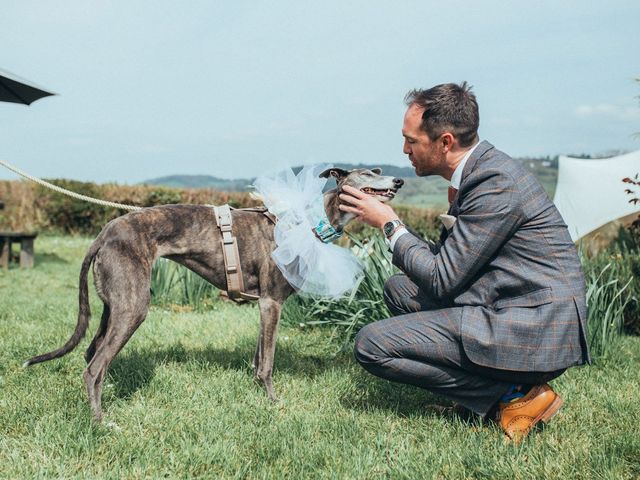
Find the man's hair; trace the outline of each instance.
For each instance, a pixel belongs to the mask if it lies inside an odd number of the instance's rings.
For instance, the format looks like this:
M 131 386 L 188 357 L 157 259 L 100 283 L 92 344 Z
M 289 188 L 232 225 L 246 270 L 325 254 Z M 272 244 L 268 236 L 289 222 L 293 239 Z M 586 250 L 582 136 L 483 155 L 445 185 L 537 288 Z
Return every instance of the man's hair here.
M 452 133 L 458 140 L 460 146 L 465 147 L 471 146 L 477 139 L 477 133 L 479 125 L 479 111 L 475 95 L 471 92 L 471 88 L 466 81 L 459 85 L 452 83 L 438 85 L 426 90 L 415 89 L 407 93 L 404 100 L 408 106 L 416 105 L 424 108 L 420 129 L 426 132 L 430 139 L 434 142 L 445 131 Z

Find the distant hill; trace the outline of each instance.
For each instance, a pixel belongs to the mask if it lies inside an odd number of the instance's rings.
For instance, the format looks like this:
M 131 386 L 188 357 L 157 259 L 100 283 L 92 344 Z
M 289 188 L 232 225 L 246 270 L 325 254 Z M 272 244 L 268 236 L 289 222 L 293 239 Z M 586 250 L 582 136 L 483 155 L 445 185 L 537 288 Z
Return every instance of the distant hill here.
M 217 177 L 206 175 L 172 175 L 148 180 L 140 183 L 147 185 L 154 185 L 178 188 L 211 188 L 216 190 L 229 191 L 246 191 L 248 186 L 251 184 L 253 179 L 222 179 Z

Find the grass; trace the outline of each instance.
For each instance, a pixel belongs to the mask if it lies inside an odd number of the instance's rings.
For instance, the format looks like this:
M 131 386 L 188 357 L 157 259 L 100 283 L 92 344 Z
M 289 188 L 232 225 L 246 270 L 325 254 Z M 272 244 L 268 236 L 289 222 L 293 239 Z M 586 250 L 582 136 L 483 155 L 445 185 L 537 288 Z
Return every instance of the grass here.
M 497 427 L 428 413 L 423 406 L 438 399 L 418 389 L 388 383 L 369 376 L 346 353 L 335 355 L 328 329 L 283 327 L 279 335 L 274 382 L 282 401 L 272 405 L 252 379 L 250 364 L 257 335 L 258 310 L 254 305 L 238 306 L 216 301 L 205 311 L 185 312 L 170 305 L 152 307 L 147 319 L 117 358 L 107 377 L 103 398 L 105 421 L 101 426 L 92 424 L 81 375 L 85 365 L 81 354 L 89 339 L 67 357 L 23 370 L 20 365 L 27 357 L 59 346 L 70 335 L 76 320 L 79 263 L 90 241 L 71 237 L 38 237 L 36 244 L 36 269 L 0 271 L 0 478 L 441 478 L 529 479 L 534 478 L 638 478 L 640 474 L 640 437 L 637 433 L 640 404 L 637 400 L 640 383 L 640 338 L 626 336 L 604 361 L 593 367 L 572 369 L 553 383 L 567 403 L 548 428 L 531 436 L 521 446 L 505 445 Z M 93 319 L 88 336 L 92 336 L 101 309 L 92 295 Z

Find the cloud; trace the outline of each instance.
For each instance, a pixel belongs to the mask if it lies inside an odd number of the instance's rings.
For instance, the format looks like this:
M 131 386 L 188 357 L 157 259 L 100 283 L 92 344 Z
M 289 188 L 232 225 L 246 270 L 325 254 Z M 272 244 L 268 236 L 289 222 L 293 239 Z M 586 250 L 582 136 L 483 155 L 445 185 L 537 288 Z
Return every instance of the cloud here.
M 575 109 L 574 113 L 577 117 L 584 118 L 591 118 L 598 117 L 611 118 L 619 120 L 635 120 L 640 119 L 640 106 L 621 105 L 617 105 L 609 103 L 602 103 L 600 104 L 588 105 L 586 104 L 580 105 Z

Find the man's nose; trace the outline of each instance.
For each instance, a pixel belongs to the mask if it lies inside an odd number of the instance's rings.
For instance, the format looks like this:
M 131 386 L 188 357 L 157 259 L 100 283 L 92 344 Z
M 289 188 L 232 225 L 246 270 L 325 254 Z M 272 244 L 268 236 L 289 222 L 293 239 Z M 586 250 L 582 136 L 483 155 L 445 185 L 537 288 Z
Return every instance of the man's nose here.
M 404 184 L 404 180 L 400 178 L 395 178 L 393 179 L 393 183 L 395 187 L 395 188 L 399 188 Z

